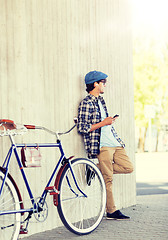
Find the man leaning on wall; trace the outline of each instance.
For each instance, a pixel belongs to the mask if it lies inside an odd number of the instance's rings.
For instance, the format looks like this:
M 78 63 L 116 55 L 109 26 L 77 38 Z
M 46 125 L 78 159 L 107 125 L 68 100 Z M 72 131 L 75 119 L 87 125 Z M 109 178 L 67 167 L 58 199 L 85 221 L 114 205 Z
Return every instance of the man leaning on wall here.
M 116 208 L 113 196 L 112 186 L 113 178 L 113 174 L 127 174 L 133 172 L 133 167 L 131 162 L 125 151 L 125 145 L 121 139 L 118 136 L 113 126 L 113 124 L 118 117 L 118 115 L 113 117 L 109 116 L 105 102 L 101 95 L 104 94 L 105 88 L 107 83 L 107 79 L 108 75 L 102 72 L 98 71 L 92 71 L 87 73 L 85 77 L 86 90 L 88 94 L 80 103 L 78 109 L 78 132 L 83 135 L 84 140 L 85 148 L 87 152 L 90 159 L 97 158 L 99 162 L 98 166 L 103 176 L 106 186 L 107 197 L 106 210 L 107 213 L 106 218 L 109 219 L 121 220 L 125 220 L 130 218 L 129 216 L 125 216 L 121 211 Z

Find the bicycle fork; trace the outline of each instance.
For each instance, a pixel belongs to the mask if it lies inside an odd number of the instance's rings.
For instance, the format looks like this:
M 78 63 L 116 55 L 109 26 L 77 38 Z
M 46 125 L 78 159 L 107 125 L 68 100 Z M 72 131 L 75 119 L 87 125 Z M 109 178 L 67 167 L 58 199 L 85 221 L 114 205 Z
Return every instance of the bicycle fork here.
M 82 191 L 78 185 L 78 183 L 77 182 L 73 171 L 71 162 L 69 161 L 70 170 L 74 181 L 76 186 L 78 190 L 83 196 L 83 197 L 87 197 L 87 195 Z M 66 177 L 67 181 L 71 191 L 76 195 L 77 198 L 79 195 L 80 194 L 78 194 L 72 189 L 71 185 L 67 176 Z
M 49 195 L 53 195 L 53 202 L 56 207 L 58 206 L 58 195 L 61 193 L 58 191 L 60 179 L 62 174 L 66 166 L 69 165 L 69 168 L 74 182 L 76 187 L 78 190 L 82 195 L 82 197 L 87 197 L 87 196 L 80 188 L 76 180 L 76 179 L 71 162 L 70 160 L 74 157 L 73 156 L 66 159 L 65 157 L 62 161 L 62 165 L 57 174 L 56 179 L 54 185 L 55 186 L 51 186 L 44 188 L 51 194 Z M 69 188 L 76 197 L 79 197 L 79 193 L 76 192 L 71 185 L 70 181 L 68 176 L 66 176 L 67 183 L 69 187 Z

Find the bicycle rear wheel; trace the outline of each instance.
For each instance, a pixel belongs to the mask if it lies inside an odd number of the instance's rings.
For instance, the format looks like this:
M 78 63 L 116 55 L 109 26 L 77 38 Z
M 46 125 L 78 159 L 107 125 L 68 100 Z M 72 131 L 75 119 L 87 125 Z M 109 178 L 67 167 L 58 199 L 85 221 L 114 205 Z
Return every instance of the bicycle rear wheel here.
M 2 212 L 11 210 L 12 211 L 19 209 L 20 209 L 19 199 L 17 193 L 17 192 L 13 184 L 9 178 L 7 177 L 1 194 L 0 197 L 0 240 L 17 240 L 20 231 L 20 227 L 21 213 L 9 214 L 2 215 Z M 2 184 L 4 177 L 4 172 L 3 174 L 0 170 L 0 189 Z
M 71 162 L 72 166 L 73 173 L 75 177 L 79 189 L 77 188 L 74 179 L 68 163 L 61 176 L 58 188 L 60 192 L 58 196 L 58 205 L 57 209 L 60 217 L 65 226 L 72 232 L 79 235 L 84 235 L 89 233 L 93 231 L 97 228 L 101 221 L 103 217 L 105 209 L 106 203 L 106 191 L 104 181 L 101 173 L 97 166 L 94 163 L 87 159 L 76 159 Z M 89 169 L 89 175 L 87 174 Z M 81 190 L 84 194 L 79 191 Z

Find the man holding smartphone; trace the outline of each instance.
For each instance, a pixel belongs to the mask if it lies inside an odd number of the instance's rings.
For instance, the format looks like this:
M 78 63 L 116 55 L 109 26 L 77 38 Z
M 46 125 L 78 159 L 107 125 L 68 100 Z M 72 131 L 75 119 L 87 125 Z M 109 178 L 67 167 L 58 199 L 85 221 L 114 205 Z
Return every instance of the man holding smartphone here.
M 99 162 L 99 168 L 102 173 L 106 185 L 107 199 L 106 209 L 107 215 L 107 219 L 123 220 L 131 218 L 126 216 L 116 209 L 113 196 L 112 188 L 113 174 L 124 174 L 133 172 L 133 167 L 128 157 L 124 148 L 125 144 L 123 142 L 118 136 L 113 126 L 112 125 L 119 116 L 120 115 L 115 115 L 114 117 L 110 117 L 108 114 L 106 105 L 104 99 L 100 95 L 104 93 L 104 90 L 106 86 L 107 76 L 106 74 L 98 71 L 92 71 L 87 73 L 85 77 L 86 90 L 89 94 L 83 99 L 79 105 L 78 112 L 78 132 L 83 135 L 86 150 L 90 159 L 98 158 Z

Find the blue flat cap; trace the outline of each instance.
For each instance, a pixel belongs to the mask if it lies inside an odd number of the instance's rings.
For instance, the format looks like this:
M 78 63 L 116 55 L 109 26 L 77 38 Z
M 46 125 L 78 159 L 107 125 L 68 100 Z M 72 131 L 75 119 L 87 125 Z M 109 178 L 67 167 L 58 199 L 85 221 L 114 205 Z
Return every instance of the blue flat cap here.
M 87 73 L 85 77 L 85 84 L 90 84 L 100 80 L 105 79 L 109 76 L 107 75 L 106 74 L 99 71 L 92 71 L 88 73 Z

